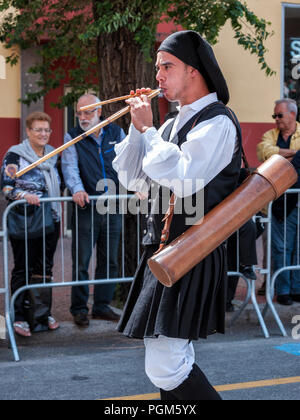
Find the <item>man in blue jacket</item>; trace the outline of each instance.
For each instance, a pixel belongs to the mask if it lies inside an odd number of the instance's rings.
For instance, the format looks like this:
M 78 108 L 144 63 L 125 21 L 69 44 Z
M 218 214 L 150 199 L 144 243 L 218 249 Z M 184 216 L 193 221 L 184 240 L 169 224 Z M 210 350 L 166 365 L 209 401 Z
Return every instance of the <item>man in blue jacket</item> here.
M 95 273 L 95 279 L 118 278 L 118 249 L 122 220 L 120 214 L 110 214 L 108 219 L 106 214 L 99 214 L 96 210 L 96 205 L 91 206 L 89 196 L 99 195 L 107 191 L 106 183 L 111 185 L 112 180 L 116 186 L 116 193 L 118 193 L 119 181 L 116 173 L 112 167 L 112 162 L 115 157 L 114 146 L 125 138 L 125 132 L 117 124 L 111 124 L 65 150 L 62 157 L 62 170 L 66 185 L 73 197 L 73 201 L 78 205 L 78 211 L 73 210 L 72 223 L 72 249 L 73 281 L 89 279 L 88 270 L 93 246 L 97 245 L 97 261 Z M 98 107 L 87 111 L 79 111 L 82 107 L 100 102 L 99 98 L 91 94 L 87 94 L 78 99 L 77 110 L 78 126 L 66 133 L 64 141 L 67 142 L 94 127 L 100 122 L 102 109 Z M 114 294 L 115 284 L 108 285 L 96 285 L 94 289 L 94 303 L 92 311 L 93 318 L 118 321 L 119 317 L 109 306 Z M 89 326 L 88 311 L 88 304 L 89 290 L 88 286 L 77 286 L 72 288 L 71 312 L 74 318 L 74 322 L 79 326 Z M 107 269 L 107 228 L 109 228 L 109 273 Z M 103 188 L 99 192 L 99 180 Z M 92 237 L 92 223 L 94 227 Z

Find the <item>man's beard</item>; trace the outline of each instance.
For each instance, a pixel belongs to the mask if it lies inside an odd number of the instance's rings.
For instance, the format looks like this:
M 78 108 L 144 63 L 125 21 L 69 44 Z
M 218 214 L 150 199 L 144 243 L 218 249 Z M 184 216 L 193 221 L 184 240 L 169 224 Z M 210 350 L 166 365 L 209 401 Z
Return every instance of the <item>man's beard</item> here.
M 97 114 L 90 120 L 86 120 L 80 121 L 79 119 L 79 125 L 84 132 L 85 132 L 91 129 L 97 125 L 98 125 L 100 120 L 98 115 Z

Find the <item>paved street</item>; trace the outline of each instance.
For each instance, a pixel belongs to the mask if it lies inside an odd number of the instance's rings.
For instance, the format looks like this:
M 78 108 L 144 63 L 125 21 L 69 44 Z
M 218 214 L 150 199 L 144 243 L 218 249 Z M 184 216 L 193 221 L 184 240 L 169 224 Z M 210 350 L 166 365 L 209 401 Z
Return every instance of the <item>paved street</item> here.
M 71 288 L 62 287 L 53 290 L 53 314 L 61 323 L 61 328 L 58 332 L 37 334 L 28 339 L 17 338 L 18 347 L 21 359 L 19 363 L 14 363 L 12 351 L 7 348 L 7 342 L 0 338 L 0 400 L 56 399 L 61 400 L 92 400 L 114 398 L 158 399 L 158 391 L 149 381 L 144 372 L 144 352 L 143 343 L 137 340 L 130 340 L 116 332 L 114 323 L 103 321 L 91 321 L 90 329 L 80 330 L 74 326 L 69 312 Z M 267 314 L 266 323 L 272 338 L 265 339 L 253 308 L 249 305 L 225 336 L 217 335 L 195 343 L 197 362 L 225 400 L 239 399 L 244 400 L 298 400 L 300 393 L 300 338 L 296 339 L 291 336 L 294 327 L 294 334 L 300 335 L 300 304 L 295 304 L 291 307 L 283 307 L 275 304 L 284 325 L 288 331 L 289 337 L 283 338 L 270 312 Z M 236 305 L 240 305 L 245 296 L 245 283 L 241 281 L 237 290 Z M 59 260 L 61 246 L 58 246 L 55 278 L 59 279 L 61 274 Z M 70 241 L 66 239 L 65 254 L 65 261 L 71 261 L 70 248 Z M 65 264 L 65 281 L 71 280 L 71 264 Z M 4 299 L 0 294 L 0 321 L 4 311 Z M 260 287 L 263 278 L 259 275 L 256 287 Z M 261 246 L 258 241 L 259 256 L 261 260 Z M 264 298 L 258 297 L 262 309 Z M 231 314 L 226 317 L 230 324 Z M 4 280 L 0 279 L 0 289 Z M 10 270 L 13 263 L 10 257 Z M 293 318 L 298 324 L 292 324 Z
M 91 400 L 126 397 L 142 399 L 156 399 L 158 391 L 148 380 L 144 372 L 144 354 L 143 343 L 137 340 L 129 340 L 115 331 L 115 324 L 104 321 L 92 321 L 89 329 L 79 331 L 70 321 L 64 321 L 59 332 L 38 334 L 28 340 L 17 338 L 21 359 L 19 363 L 12 362 L 12 352 L 7 349 L 5 342 L 0 340 L 0 364 L 1 372 L 0 379 L 1 399 L 9 400 L 26 399 Z M 214 386 L 228 386 L 221 394 L 224 400 L 298 400 L 300 393 L 300 341 L 292 338 L 292 331 L 300 333 L 300 327 L 291 323 L 292 318 L 300 312 L 300 304 L 289 308 L 279 308 L 282 320 L 289 331 L 289 338 L 282 337 L 270 314 L 267 315 L 267 324 L 271 335 L 271 339 L 265 339 L 251 307 L 247 308 L 241 317 L 225 336 L 212 336 L 207 340 L 194 343 L 198 362 Z

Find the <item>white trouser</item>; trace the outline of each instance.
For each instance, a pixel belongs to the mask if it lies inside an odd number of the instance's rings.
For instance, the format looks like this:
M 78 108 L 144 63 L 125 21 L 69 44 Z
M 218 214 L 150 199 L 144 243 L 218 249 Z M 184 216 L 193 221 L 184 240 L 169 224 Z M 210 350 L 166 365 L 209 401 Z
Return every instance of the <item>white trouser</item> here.
M 195 354 L 192 342 L 188 340 L 184 339 L 171 338 L 160 335 L 158 338 L 145 338 L 144 341 L 146 350 L 145 361 L 145 367 L 146 373 L 152 383 L 157 387 L 166 391 L 170 391 L 176 388 L 187 379 L 192 369 L 195 359 Z

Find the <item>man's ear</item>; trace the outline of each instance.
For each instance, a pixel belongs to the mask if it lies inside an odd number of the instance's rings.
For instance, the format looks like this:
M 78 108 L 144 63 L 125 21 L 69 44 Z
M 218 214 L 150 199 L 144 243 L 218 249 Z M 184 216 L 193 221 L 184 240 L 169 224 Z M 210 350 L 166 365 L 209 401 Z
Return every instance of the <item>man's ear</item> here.
M 188 70 L 191 75 L 193 78 L 197 77 L 200 73 L 198 70 L 191 66 L 190 65 Z

